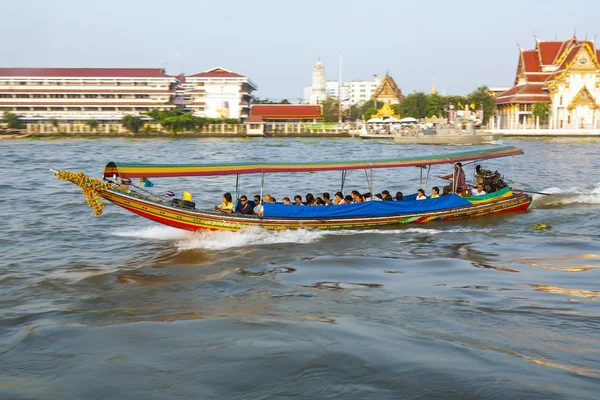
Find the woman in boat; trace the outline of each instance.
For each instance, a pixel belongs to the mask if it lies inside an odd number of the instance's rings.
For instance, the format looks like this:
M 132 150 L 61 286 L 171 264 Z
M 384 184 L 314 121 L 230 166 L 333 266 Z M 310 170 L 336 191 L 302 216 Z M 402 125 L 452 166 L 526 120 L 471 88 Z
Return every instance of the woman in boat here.
M 291 201 L 290 201 L 289 197 L 284 197 L 283 200 L 283 204 L 286 205 L 291 205 Z
M 215 205 L 215 210 L 219 210 L 226 213 L 232 213 L 233 211 L 232 195 L 228 192 L 223 195 L 222 203 L 220 205 L 216 206 Z
M 296 195 L 295 197 L 294 195 L 294 205 L 296 205 L 303 206 L 304 204 L 302 203 L 302 199 L 300 195 Z
M 398 191 L 395 196 L 395 200 L 398 201 L 402 201 L 403 197 L 403 193 L 399 191 Z
M 315 205 L 315 199 L 312 193 L 307 193 L 305 197 L 307 206 L 311 206 Z
M 416 200 L 423 200 L 427 199 L 426 194 L 425 196 L 425 191 L 422 189 L 418 189 Z
M 439 195 L 439 188 L 437 187 L 433 187 L 432 189 L 432 193 L 431 198 L 437 198 L 441 197 Z
M 337 191 L 339 192 L 336 192 L 333 203 L 335 205 L 341 205 L 346 204 L 343 194 L 341 191 Z

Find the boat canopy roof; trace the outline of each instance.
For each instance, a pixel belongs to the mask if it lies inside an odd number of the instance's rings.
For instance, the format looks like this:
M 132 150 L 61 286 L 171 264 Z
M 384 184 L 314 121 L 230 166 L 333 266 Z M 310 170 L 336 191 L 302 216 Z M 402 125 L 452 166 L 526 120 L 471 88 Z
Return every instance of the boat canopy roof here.
M 295 172 L 311 172 L 345 170 L 374 169 L 389 168 L 414 167 L 489 159 L 512 156 L 523 154 L 521 149 L 511 146 L 503 146 L 492 148 L 417 157 L 410 157 L 390 159 L 346 161 L 331 161 L 315 163 L 308 162 L 286 163 L 234 163 L 212 164 L 153 164 L 109 162 L 104 170 L 104 177 L 109 178 L 116 176 L 123 178 L 199 176 L 227 175 L 284 172 L 288 173 Z

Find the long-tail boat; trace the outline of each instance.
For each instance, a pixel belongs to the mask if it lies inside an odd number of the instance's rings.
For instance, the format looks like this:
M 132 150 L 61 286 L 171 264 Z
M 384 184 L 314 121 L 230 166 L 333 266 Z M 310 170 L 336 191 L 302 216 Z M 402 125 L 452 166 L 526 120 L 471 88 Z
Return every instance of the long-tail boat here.
M 364 170 L 368 179 L 368 172 L 374 169 L 412 167 L 429 168 L 434 165 L 483 160 L 523 154 L 523 150 L 510 146 L 489 149 L 459 152 L 433 156 L 361 161 L 307 163 L 193 164 L 141 164 L 109 162 L 105 168 L 102 180 L 67 171 L 52 171 L 58 178 L 72 182 L 81 187 L 85 196 L 96 215 L 100 215 L 104 206 L 101 197 L 133 213 L 168 226 L 188 230 L 224 230 L 235 231 L 250 227 L 257 227 L 274 230 L 308 228 L 331 230 L 373 228 L 401 224 L 451 220 L 483 216 L 503 212 L 526 210 L 532 201 L 532 197 L 524 193 L 514 193 L 509 186 L 483 196 L 464 197 L 454 194 L 423 200 L 416 200 L 416 194 L 406 196 L 400 201 L 378 201 L 332 206 L 298 206 L 268 203 L 263 205 L 263 215 L 230 214 L 210 209 L 197 209 L 189 203 L 167 199 L 123 182 L 138 178 L 158 178 L 192 176 L 236 175 L 247 174 L 260 174 L 264 180 L 265 173 L 291 173 L 306 172 Z M 346 172 L 342 172 L 342 187 Z

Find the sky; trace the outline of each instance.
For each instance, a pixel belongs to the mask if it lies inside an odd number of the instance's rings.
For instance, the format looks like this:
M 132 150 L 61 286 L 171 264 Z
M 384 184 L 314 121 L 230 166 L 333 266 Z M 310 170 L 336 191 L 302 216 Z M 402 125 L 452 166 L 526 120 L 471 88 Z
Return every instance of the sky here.
M 567 40 L 575 34 L 581 39 L 592 39 L 600 30 L 600 1 L 580 0 L 427 1 L 283 0 L 174 1 L 138 0 L 1 0 L 3 17 L 0 26 L 0 67 L 123 67 L 166 68 L 168 74 L 193 74 L 218 66 L 247 76 L 260 87 L 254 94 L 260 98 L 297 99 L 303 96 L 303 88 L 311 84 L 312 68 L 319 56 L 324 65 L 327 79 L 338 79 L 338 59 L 342 55 L 342 81 L 371 80 L 374 74 L 383 75 L 388 71 L 405 94 L 415 91 L 430 92 L 433 74 L 438 92 L 445 94 L 467 94 L 480 85 L 510 87 L 514 80 L 518 57 L 518 45 L 525 49 L 535 47 L 534 33 L 541 40 Z

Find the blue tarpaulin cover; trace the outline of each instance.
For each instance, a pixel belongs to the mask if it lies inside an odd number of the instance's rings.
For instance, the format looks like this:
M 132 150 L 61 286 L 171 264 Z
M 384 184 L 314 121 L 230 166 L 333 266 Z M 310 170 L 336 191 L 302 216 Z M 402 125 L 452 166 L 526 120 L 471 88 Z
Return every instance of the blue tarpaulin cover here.
M 419 200 L 411 200 L 412 195 L 404 197 L 403 201 L 372 201 L 361 203 L 342 205 L 316 206 L 300 206 L 268 203 L 264 204 L 264 217 L 294 218 L 310 219 L 319 218 L 350 217 L 368 217 L 393 215 L 405 213 L 416 213 L 432 211 L 471 205 L 471 203 L 457 195 L 449 195 L 440 197 L 435 199 Z

